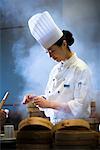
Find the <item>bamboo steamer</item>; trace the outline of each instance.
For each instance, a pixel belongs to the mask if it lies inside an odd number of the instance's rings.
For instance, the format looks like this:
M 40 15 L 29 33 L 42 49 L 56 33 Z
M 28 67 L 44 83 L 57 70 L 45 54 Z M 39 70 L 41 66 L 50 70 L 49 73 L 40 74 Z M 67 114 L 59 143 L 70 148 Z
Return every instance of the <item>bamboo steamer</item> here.
M 28 126 L 32 126 L 35 127 L 33 126 L 37 127 L 37 131 L 39 126 L 40 126 L 44 128 L 44 129 L 48 129 L 51 130 L 53 126 L 53 124 L 47 119 L 40 117 L 29 117 L 25 119 L 20 122 L 18 126 L 18 130 L 23 130 L 28 128 Z
M 72 146 L 78 145 L 82 146 L 82 145 L 86 146 L 91 145 L 91 146 L 93 145 L 97 145 L 98 138 L 97 133 L 96 131 L 81 131 L 75 130 L 77 131 L 69 130 L 71 131 L 63 130 L 61 131 L 57 131 L 55 135 L 55 144 L 58 145 L 72 145 L 70 146 L 74 145 Z
M 48 144 L 22 144 L 18 145 L 17 143 L 16 150 L 51 150 L 51 149 Z
M 98 139 L 97 132 L 95 131 L 85 130 L 87 131 L 83 130 L 81 131 L 79 130 L 60 130 L 56 132 L 55 131 L 54 150 L 58 149 L 57 150 L 61 149 L 60 150 L 66 149 L 71 150 L 69 149 L 74 150 L 97 150 L 98 144 Z
M 51 131 L 53 124 L 47 119 L 39 117 L 31 117 L 27 118 L 23 120 L 19 123 L 17 135 L 16 140 L 17 146 L 16 144 L 17 150 L 26 150 L 24 149 L 33 150 L 49 150 L 51 146 L 52 140 L 52 131 Z
M 49 144 L 51 142 L 52 136 L 51 131 L 45 130 L 46 131 L 40 130 L 38 131 L 19 131 L 17 134 L 17 143 L 21 144 L 24 143 L 30 144 L 34 144 L 38 143 L 39 144 Z
M 52 142 L 52 135 L 50 131 L 21 131 L 19 132 L 18 132 L 16 140 L 16 144 L 17 150 L 27 150 L 25 149 L 30 150 L 49 150 L 51 148 Z
M 68 150 L 66 149 L 71 150 L 93 150 L 97 147 L 98 139 L 97 133 L 96 131 L 92 131 L 90 128 L 90 126 L 88 122 L 82 119 L 73 119 L 71 120 L 64 120 L 58 123 L 53 127 L 54 137 L 54 142 L 53 144 L 54 150 Z
M 81 128 L 86 129 L 90 129 L 90 126 L 88 122 L 82 119 L 73 119 L 69 120 L 65 120 L 61 121 L 55 125 L 53 127 L 53 131 L 55 132 L 59 130 L 61 130 L 67 128 L 72 128 L 70 129 L 77 127 L 75 128 L 79 128 L 83 129 Z
M 52 149 L 49 150 L 100 150 L 100 149 L 92 148 L 94 147 L 82 146 L 72 146 L 74 147 L 70 146 L 56 146 Z M 38 150 L 39 150 L 39 149 L 38 148 Z

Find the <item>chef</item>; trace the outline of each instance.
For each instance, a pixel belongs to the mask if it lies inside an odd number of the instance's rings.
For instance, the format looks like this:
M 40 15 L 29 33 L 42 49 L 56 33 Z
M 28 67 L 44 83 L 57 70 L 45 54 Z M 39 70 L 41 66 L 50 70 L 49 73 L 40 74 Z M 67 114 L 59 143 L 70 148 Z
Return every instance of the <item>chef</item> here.
M 63 31 L 56 25 L 54 21 L 50 15 L 46 10 L 45 12 L 36 14 L 29 19 L 28 23 L 31 34 L 49 55 L 52 59 L 58 62 L 53 68 L 50 74 L 44 96 L 36 96 L 29 94 L 24 96 L 23 103 L 26 104 L 31 101 L 35 103 L 39 108 L 43 108 L 47 117 L 50 117 L 52 123 L 54 124 L 62 120 L 67 119 L 84 118 L 88 118 L 90 113 L 89 106 L 91 98 L 92 91 L 91 76 L 91 72 L 88 66 L 84 61 L 79 58 L 75 52 L 70 49 L 70 46 L 74 43 L 74 39 L 72 33 L 69 31 L 63 30 Z

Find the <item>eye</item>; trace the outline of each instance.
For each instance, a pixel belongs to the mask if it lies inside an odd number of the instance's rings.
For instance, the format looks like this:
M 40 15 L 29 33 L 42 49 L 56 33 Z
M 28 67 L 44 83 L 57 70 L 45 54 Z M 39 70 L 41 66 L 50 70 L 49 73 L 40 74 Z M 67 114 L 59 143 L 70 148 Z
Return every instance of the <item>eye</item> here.
M 52 49 L 49 49 L 48 52 L 50 53 L 52 53 L 56 50 Z

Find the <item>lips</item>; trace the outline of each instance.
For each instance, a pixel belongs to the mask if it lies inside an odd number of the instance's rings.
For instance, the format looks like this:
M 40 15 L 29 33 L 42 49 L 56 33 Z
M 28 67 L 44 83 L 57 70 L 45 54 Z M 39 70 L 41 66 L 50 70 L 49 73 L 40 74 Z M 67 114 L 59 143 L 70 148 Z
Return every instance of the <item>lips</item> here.
M 53 59 L 54 60 L 58 62 L 62 61 L 60 60 L 56 57 L 52 57 Z
M 51 57 L 55 60 L 57 60 L 57 57 Z

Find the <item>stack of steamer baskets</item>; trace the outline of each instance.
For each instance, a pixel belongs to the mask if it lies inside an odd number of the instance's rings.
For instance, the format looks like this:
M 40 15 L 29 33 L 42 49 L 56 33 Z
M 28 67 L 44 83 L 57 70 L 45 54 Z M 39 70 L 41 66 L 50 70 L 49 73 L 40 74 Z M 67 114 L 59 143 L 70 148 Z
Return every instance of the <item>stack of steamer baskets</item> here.
M 90 126 L 88 122 L 82 119 L 77 119 L 73 120 L 64 120 L 60 122 L 53 127 L 54 137 L 53 150 L 97 150 L 98 141 L 98 137 L 97 132 L 90 129 Z
M 59 122 L 55 125 L 54 125 L 47 119 L 39 117 L 28 117 L 20 122 L 18 128 L 18 130 L 16 140 L 17 146 L 16 144 L 17 150 L 97 150 L 98 141 L 98 137 L 97 132 L 90 129 L 90 126 L 88 122 L 82 119 L 80 119 L 64 120 Z
M 53 124 L 47 119 L 45 119 L 41 117 L 29 117 L 23 120 L 19 123 L 17 135 L 16 140 L 17 146 L 16 144 L 17 150 L 49 150 L 51 149 L 52 139 L 52 130 Z

